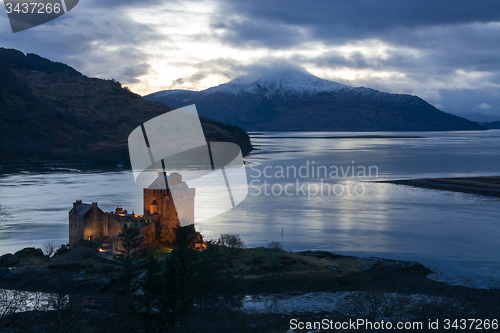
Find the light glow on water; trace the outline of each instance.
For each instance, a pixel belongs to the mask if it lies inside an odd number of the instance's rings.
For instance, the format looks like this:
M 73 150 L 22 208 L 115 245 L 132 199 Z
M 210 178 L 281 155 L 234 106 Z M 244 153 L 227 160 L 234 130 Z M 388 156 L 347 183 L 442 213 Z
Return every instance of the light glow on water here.
M 254 134 L 251 140 L 258 149 L 246 157 L 248 181 L 258 180 L 249 189 L 249 196 L 234 209 L 204 221 L 199 221 L 214 214 L 211 208 L 225 190 L 214 185 L 199 189 L 195 215 L 196 227 L 207 239 L 215 239 L 222 233 L 238 233 L 248 246 L 265 246 L 272 241 L 280 241 L 282 227 L 284 231 L 284 249 L 289 250 L 322 249 L 344 254 L 387 257 L 391 259 L 414 260 L 441 270 L 448 276 L 456 275 L 470 279 L 487 277 L 494 284 L 500 282 L 500 199 L 468 194 L 381 183 L 366 182 L 370 180 L 415 178 L 499 175 L 500 166 L 500 130 L 470 132 L 313 133 L 281 132 Z M 0 224 L 0 253 L 13 252 L 28 246 L 41 247 L 45 242 L 68 243 L 68 213 L 73 202 L 80 199 L 88 203 L 97 201 L 103 211 L 112 211 L 119 205 L 131 212 L 142 213 L 142 189 L 136 186 L 131 172 L 120 170 L 95 170 L 91 171 L 71 170 L 9 170 L 5 166 L 0 179 L 0 204 L 8 207 L 13 216 Z M 303 167 L 308 161 L 316 166 L 378 166 L 378 178 L 341 177 L 337 179 L 313 177 L 266 178 L 262 171 L 266 168 L 276 171 L 279 166 Z M 296 181 L 308 188 L 320 188 L 322 184 L 337 185 L 352 190 L 358 185 L 364 189 L 363 195 L 304 195 L 296 190 Z M 324 137 L 360 135 L 417 136 L 422 138 L 355 138 L 333 139 Z M 289 185 L 290 194 L 273 195 L 272 188 L 276 191 Z M 269 196 L 264 193 L 264 181 L 267 181 Z M 202 200 L 202 191 L 211 193 Z

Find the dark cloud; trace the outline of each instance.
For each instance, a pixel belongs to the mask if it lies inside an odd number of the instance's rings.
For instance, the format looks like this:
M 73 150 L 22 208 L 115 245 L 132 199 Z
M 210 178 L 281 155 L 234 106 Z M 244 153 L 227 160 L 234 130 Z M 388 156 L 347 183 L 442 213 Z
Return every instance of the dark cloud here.
M 223 30 L 219 37 L 224 41 L 234 45 L 242 46 L 247 48 L 265 46 L 275 48 L 284 48 L 301 43 L 306 41 L 306 36 L 301 32 L 300 27 L 286 24 L 279 24 L 258 19 L 256 20 L 234 20 L 222 23 L 215 23 L 214 28 Z
M 374 53 L 362 53 L 358 51 L 346 55 L 336 51 L 328 51 L 318 56 L 313 57 L 303 56 L 292 56 L 297 63 L 312 63 L 319 67 L 327 67 L 331 69 L 348 67 L 355 69 L 367 69 L 387 71 L 397 71 L 408 74 L 417 73 L 425 73 L 435 75 L 439 75 L 453 73 L 458 70 L 496 73 L 500 73 L 500 50 L 491 47 L 494 38 L 500 39 L 500 31 L 487 31 L 491 29 L 484 29 L 489 36 L 480 43 L 474 44 L 460 38 L 460 31 L 455 33 L 456 38 L 451 37 L 447 32 L 438 47 L 419 48 L 415 46 L 410 49 L 404 48 L 388 48 L 382 56 Z M 407 36 L 411 36 L 410 32 Z M 496 82 L 500 83 L 496 78 Z
M 184 84 L 185 80 L 184 78 L 179 78 L 177 79 L 172 82 L 172 86 L 180 85 Z
M 492 107 L 479 110 L 500 116 L 500 106 L 494 92 L 500 85 L 500 49 L 497 44 L 500 39 L 500 2 L 496 1 L 404 1 L 395 0 L 381 1 L 362 0 L 356 1 L 246 0 L 240 1 L 222 0 L 221 12 L 214 19 L 215 35 L 225 43 L 244 49 L 254 47 L 292 51 L 286 60 L 291 63 L 301 65 L 311 65 L 332 71 L 345 69 L 366 70 L 373 72 L 392 72 L 398 74 L 398 78 L 384 78 L 373 76 L 352 81 L 337 80 L 344 84 L 369 86 L 386 91 L 417 94 L 422 93 L 432 102 L 452 112 L 466 114 L 483 103 Z M 312 43 L 319 43 L 325 50 L 322 54 L 313 56 L 295 51 L 309 48 Z M 368 52 L 354 51 L 350 53 L 341 52 L 338 48 L 347 45 L 357 47 L 367 46 Z M 387 47 L 382 54 L 370 49 L 370 43 L 378 43 Z M 470 99 L 469 103 L 453 102 L 454 98 L 460 101 Z
M 329 51 L 313 59 L 297 55 L 294 60 L 311 62 L 317 65 L 332 68 L 342 67 L 369 68 L 376 70 L 393 70 L 427 72 L 436 74 L 453 72 L 459 69 L 469 71 L 500 71 L 500 48 L 494 47 L 500 39 L 500 25 L 487 23 L 500 21 L 500 1 L 483 1 L 479 3 L 467 1 L 372 1 L 368 0 L 339 2 L 335 1 L 313 1 L 283 0 L 271 1 L 253 0 L 228 2 L 216 20 L 226 19 L 224 25 L 214 21 L 214 26 L 218 26 L 218 36 L 225 42 L 238 47 L 246 48 L 250 45 L 278 49 L 300 49 L 305 42 L 319 42 L 328 47 L 359 43 L 371 39 L 380 41 L 395 48 L 388 51 L 386 56 L 377 58 L 374 54 L 365 55 L 358 52 L 347 56 Z M 239 19 L 232 20 L 233 15 Z
M 154 27 L 136 21 L 126 13 L 127 6 L 138 6 L 138 2 L 130 1 L 120 1 L 120 5 L 114 6 L 112 12 L 109 7 L 113 1 L 82 1 L 69 13 L 55 20 L 41 26 L 17 34 L 7 33 L 7 27 L 2 26 L 2 46 L 15 48 L 27 53 L 35 53 L 52 60 L 66 63 L 87 75 L 95 76 L 103 78 L 114 78 L 125 84 L 138 83 L 137 77 L 146 74 L 149 69 L 146 45 L 151 41 L 160 40 L 166 41 L 168 37 L 156 31 Z M 150 5 L 162 3 L 159 1 L 152 1 Z
M 126 80 L 131 83 L 135 83 L 140 81 L 134 78 L 147 74 L 150 67 L 150 65 L 146 63 L 140 63 L 138 64 L 133 66 L 127 67 L 122 71 L 120 77 L 119 75 L 118 80 L 123 80 L 122 77 Z
M 398 49 L 389 50 L 387 57 L 377 57 L 356 53 L 346 56 L 329 52 L 310 60 L 316 64 L 335 68 L 345 66 L 359 68 L 386 69 L 429 71 L 440 73 L 452 72 L 458 69 L 470 71 L 500 71 L 500 48 L 494 47 L 500 39 L 500 25 L 487 23 L 500 21 L 500 1 L 483 1 L 479 3 L 467 1 L 373 1 L 369 0 L 355 1 L 314 1 L 282 0 L 270 1 L 256 0 L 248 1 L 227 1 L 213 26 L 218 28 L 218 38 L 237 47 L 259 46 L 274 49 L 300 49 L 305 42 L 319 42 L 328 47 L 359 43 L 371 39 L 377 40 Z M 401 47 L 411 49 L 419 53 L 417 57 Z M 305 57 L 296 57 L 296 60 L 306 61 Z
M 39 54 L 44 57 L 69 64 L 87 75 L 105 78 L 114 78 L 125 84 L 138 83 L 138 77 L 145 75 L 156 75 L 153 80 L 139 83 L 143 89 L 157 90 L 161 86 L 202 88 L 199 81 L 215 75 L 228 80 L 250 73 L 255 77 L 275 69 L 313 67 L 330 73 L 339 70 L 364 70 L 370 73 L 396 73 L 391 77 L 369 76 L 349 81 L 339 78 L 340 83 L 357 86 L 362 85 L 385 91 L 418 94 L 449 112 L 465 112 L 474 111 L 500 115 L 497 91 L 500 86 L 500 47 L 500 2 L 487 0 L 478 2 L 458 0 L 433 1 L 371 0 L 350 1 L 260 0 L 200 0 L 201 8 L 212 8 L 211 4 L 216 4 L 217 12 L 208 12 L 205 18 L 196 7 L 196 1 L 189 2 L 154 0 L 146 2 L 131 0 L 83 0 L 69 13 L 44 25 L 16 34 L 11 33 L 6 14 L 0 24 L 1 46 Z M 158 18 L 184 17 L 188 20 L 209 20 L 212 29 L 178 31 L 180 38 L 167 35 L 162 30 Z M 232 56 L 221 53 L 218 58 L 206 59 L 202 49 L 197 54 L 182 48 L 191 42 L 231 46 L 246 53 L 241 59 L 235 51 Z M 152 68 L 161 62 L 173 68 L 193 69 L 190 75 L 174 80 L 171 76 L 161 81 L 166 69 Z M 147 8 L 155 17 L 154 23 L 138 21 L 134 13 Z M 346 53 L 338 47 L 354 47 L 352 52 Z M 152 45 L 162 45 L 163 50 L 152 49 Z M 469 98 L 471 102 L 452 102 Z M 383 52 L 377 52 L 377 44 L 382 47 Z M 479 108 L 484 103 L 492 108 Z M 189 52 L 185 60 L 178 60 Z
M 115 10 L 123 8 L 138 8 L 142 9 L 146 6 L 150 7 L 167 3 L 171 4 L 180 2 L 180 0 L 167 0 L 169 1 L 161 0 L 148 0 L 147 2 L 132 0 L 104 0 L 106 1 L 98 0 L 85 0 L 88 4 L 94 8 L 105 8 L 109 10 Z M 80 5 L 81 3 L 84 1 L 80 1 Z
M 231 58 L 217 58 L 199 62 L 194 67 L 198 69 L 193 75 L 183 78 L 179 78 L 173 81 L 170 87 L 174 89 L 189 83 L 194 89 L 199 81 L 211 75 L 217 75 L 226 78 L 226 82 L 239 77 L 245 76 L 245 80 L 252 82 L 262 76 L 274 71 L 291 70 L 306 72 L 303 67 L 293 61 L 275 57 L 262 57 L 256 62 L 248 64 L 242 64 L 241 62 Z M 190 63 L 176 63 L 180 66 L 185 66 Z
M 248 81 L 252 81 L 257 79 L 272 72 L 279 72 L 284 70 L 305 71 L 303 67 L 293 61 L 275 57 L 267 57 L 259 59 L 259 62 L 245 65 L 241 65 L 234 67 L 238 74 L 237 76 L 245 75 Z
M 371 38 L 379 38 L 397 28 L 417 29 L 424 26 L 465 24 L 476 22 L 494 22 L 499 20 L 500 6 L 498 1 L 490 0 L 477 2 L 452 0 L 438 1 L 431 0 L 413 1 L 388 0 L 382 1 L 365 0 L 353 1 L 254 0 L 246 0 L 238 1 L 226 0 L 213 26 L 220 28 L 220 22 L 227 22 L 223 28 L 225 32 L 220 35 L 223 40 L 232 44 L 245 46 L 251 43 L 272 48 L 280 48 L 286 45 L 290 47 L 301 40 L 301 30 L 293 29 L 284 29 L 284 27 L 300 27 L 306 30 L 310 39 L 328 42 L 343 43 L 347 41 Z M 262 34 L 261 27 L 265 27 L 267 34 Z M 260 31 L 253 30 L 257 23 Z M 274 42 L 281 39 L 280 43 Z
M 200 81 L 206 77 L 208 75 L 203 72 L 204 71 L 200 71 L 192 75 L 182 78 L 178 78 L 172 82 L 171 87 L 175 89 L 177 86 L 181 86 L 186 84 L 194 84 Z

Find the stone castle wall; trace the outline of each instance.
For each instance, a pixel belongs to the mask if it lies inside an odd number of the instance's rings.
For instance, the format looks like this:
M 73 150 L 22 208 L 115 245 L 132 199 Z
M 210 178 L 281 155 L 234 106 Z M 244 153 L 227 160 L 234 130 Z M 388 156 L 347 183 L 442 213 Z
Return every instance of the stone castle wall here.
M 169 237 L 164 236 L 180 225 L 178 221 L 183 220 L 182 225 L 194 224 L 194 208 L 195 188 L 190 189 L 178 173 L 172 173 L 169 181 L 172 185 L 173 191 L 165 187 L 164 175 L 160 173 L 158 179 L 158 186 L 154 189 L 143 189 L 144 216 L 126 215 L 120 215 L 123 211 L 120 206 L 115 213 L 106 213 L 99 209 L 96 203 L 92 203 L 92 207 L 82 216 L 69 212 L 69 235 L 70 247 L 74 247 L 80 239 L 92 240 L 115 236 L 123 232 L 125 227 L 140 228 L 146 243 Z M 152 212 L 151 205 L 156 202 L 156 213 Z M 73 206 L 82 204 L 80 199 Z
M 105 213 L 101 212 L 103 211 L 97 207 L 97 203 L 92 203 L 92 208 L 86 213 L 84 217 L 85 221 L 84 226 L 83 239 L 88 240 L 94 240 L 98 238 L 102 238 L 104 236 L 103 231 L 103 226 L 105 223 L 106 218 L 105 217 Z
M 106 233 L 102 236 L 107 236 L 112 237 L 115 235 L 120 234 L 122 231 L 122 225 L 121 220 L 119 215 L 112 214 L 110 213 L 106 213 L 105 216 L 105 221 L 106 219 L 105 225 Z
M 69 240 L 70 248 L 73 248 L 77 244 L 79 240 L 84 239 L 84 217 L 73 214 L 69 214 Z

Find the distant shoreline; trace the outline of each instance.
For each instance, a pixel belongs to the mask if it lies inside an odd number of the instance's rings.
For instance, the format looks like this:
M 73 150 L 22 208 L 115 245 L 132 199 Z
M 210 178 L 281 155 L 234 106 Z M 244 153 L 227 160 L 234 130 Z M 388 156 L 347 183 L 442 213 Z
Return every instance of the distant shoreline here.
M 500 176 L 483 176 L 481 177 L 467 177 L 445 178 L 408 179 L 406 180 L 398 180 L 376 181 L 380 183 L 389 183 L 399 185 L 403 185 L 431 189 L 467 193 L 500 198 Z
M 422 136 L 413 136 L 391 135 L 368 135 L 346 136 L 315 136 L 313 137 L 309 136 L 305 137 L 299 136 L 267 136 L 266 134 L 262 134 L 251 134 L 254 135 L 259 135 L 269 139 L 364 139 L 371 138 L 375 139 L 380 138 L 378 139 L 397 138 L 426 138 Z

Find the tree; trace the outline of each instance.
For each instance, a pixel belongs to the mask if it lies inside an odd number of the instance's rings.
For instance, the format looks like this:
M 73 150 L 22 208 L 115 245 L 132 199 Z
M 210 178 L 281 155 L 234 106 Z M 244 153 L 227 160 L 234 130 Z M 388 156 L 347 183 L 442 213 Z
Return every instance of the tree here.
M 195 283 L 196 291 L 196 296 L 202 298 L 204 301 L 199 303 L 205 304 L 209 303 L 207 299 L 214 294 L 217 287 L 222 282 L 221 272 L 224 268 L 223 254 L 220 251 L 220 246 L 215 241 L 207 241 L 205 250 L 199 253 L 199 259 L 196 265 L 196 279 Z
M 57 249 L 57 245 L 52 242 L 48 242 L 43 245 L 42 249 L 48 260 L 54 254 L 55 254 Z
M 122 238 L 122 249 L 115 248 L 118 253 L 114 255 L 118 259 L 124 262 L 127 261 L 131 261 L 135 259 L 141 255 L 143 251 L 143 237 L 140 236 L 138 229 L 129 228 L 122 233 L 117 236 Z
M 162 270 L 161 265 L 158 260 L 151 255 L 141 266 L 144 273 L 139 281 L 138 285 L 141 291 L 143 291 L 136 296 L 137 301 L 142 305 L 143 309 L 139 314 L 143 320 L 145 332 L 162 332 L 161 318 L 157 311 L 159 303 L 158 298 L 163 287 L 162 275 L 161 277 Z
M 123 291 L 128 294 L 131 294 L 137 290 L 138 286 L 134 281 L 137 277 L 139 272 L 133 261 L 142 254 L 143 242 L 143 237 L 140 237 L 137 229 L 130 228 L 117 236 L 122 238 L 122 249 L 115 248 L 118 253 L 114 256 L 124 264 L 124 269 L 121 276 Z
M 228 249 L 229 253 L 233 255 L 237 254 L 240 250 L 244 248 L 245 246 L 244 242 L 241 239 L 239 235 L 233 234 L 221 234 L 220 239 L 219 237 L 218 243 Z
M 184 317 L 194 305 L 194 278 L 196 273 L 195 266 L 198 256 L 194 248 L 198 235 L 192 225 L 183 227 L 179 227 L 175 229 L 176 238 L 175 239 L 176 246 L 165 260 L 165 264 L 166 268 L 162 275 L 164 286 L 160 300 L 160 312 L 167 326 L 173 328 L 182 321 Z
M 278 241 L 273 241 L 267 244 L 268 249 L 276 251 L 281 250 L 281 243 Z

